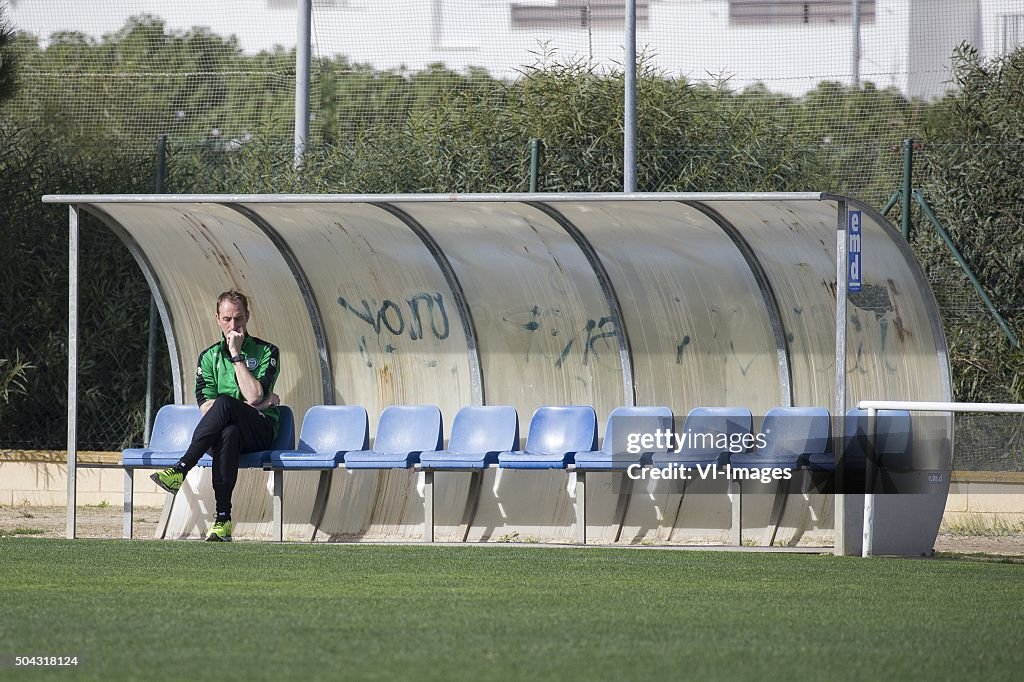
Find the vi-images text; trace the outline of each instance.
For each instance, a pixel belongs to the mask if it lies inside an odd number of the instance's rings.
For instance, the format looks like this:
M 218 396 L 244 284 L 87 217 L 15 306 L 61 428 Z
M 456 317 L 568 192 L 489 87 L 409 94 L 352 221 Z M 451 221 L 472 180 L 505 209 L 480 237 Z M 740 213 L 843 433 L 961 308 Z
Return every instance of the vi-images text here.
M 729 463 L 721 467 L 713 464 L 700 464 L 693 466 L 671 465 L 663 468 L 655 467 L 645 467 L 640 464 L 631 464 L 627 469 L 627 474 L 631 480 L 674 480 L 678 481 L 701 480 L 749 480 L 765 482 L 769 481 L 788 480 L 792 479 L 792 469 L 775 467 L 745 468 L 734 468 Z

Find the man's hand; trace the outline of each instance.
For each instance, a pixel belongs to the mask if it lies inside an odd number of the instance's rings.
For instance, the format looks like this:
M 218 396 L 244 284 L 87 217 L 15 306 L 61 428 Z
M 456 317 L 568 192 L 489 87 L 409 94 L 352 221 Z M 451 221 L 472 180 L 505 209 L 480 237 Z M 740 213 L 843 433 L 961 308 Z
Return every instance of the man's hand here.
M 230 354 L 232 356 L 240 354 L 244 337 L 244 331 L 230 331 L 225 334 L 226 343 Z
M 262 411 L 266 409 L 280 405 L 280 396 L 275 393 L 271 393 L 263 400 L 254 406 L 258 410 Z

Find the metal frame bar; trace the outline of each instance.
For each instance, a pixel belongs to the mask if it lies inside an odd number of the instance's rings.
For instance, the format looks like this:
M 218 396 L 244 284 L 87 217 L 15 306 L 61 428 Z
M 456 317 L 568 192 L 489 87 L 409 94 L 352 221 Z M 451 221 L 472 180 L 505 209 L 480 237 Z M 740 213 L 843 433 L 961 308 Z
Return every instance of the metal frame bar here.
M 181 194 L 123 194 L 43 195 L 43 203 L 83 204 L 88 203 L 243 203 L 363 203 L 378 204 L 382 203 L 481 202 L 507 202 L 522 203 L 539 200 L 537 195 L 528 193 L 426 194 Z M 545 193 L 542 200 L 546 203 L 565 201 L 780 201 L 825 201 L 846 200 L 843 196 L 820 192 L 711 192 L 621 193 L 602 192 L 598 193 Z
M 435 261 L 451 291 L 467 343 L 468 357 L 474 404 L 479 405 L 486 405 L 484 383 L 475 322 L 463 286 L 446 254 L 424 225 L 402 209 L 386 202 L 372 201 L 372 205 L 392 215 L 405 225 L 425 246 Z
M 921 208 L 926 217 L 936 230 L 954 258 L 965 274 L 982 301 L 1010 342 L 1016 348 L 1020 348 L 1020 341 L 998 310 L 977 278 L 972 269 L 926 200 L 921 190 L 915 189 L 912 193 L 913 198 Z
M 733 224 L 711 207 L 699 202 L 680 202 L 699 211 L 709 218 L 730 238 L 749 268 L 762 296 L 771 325 L 776 344 L 776 351 L 779 367 L 781 405 L 788 407 L 793 405 L 792 369 L 790 359 L 790 353 L 780 306 L 769 277 L 761 263 L 757 258 L 754 250 Z
M 578 227 L 556 209 L 541 202 L 531 202 L 527 204 L 540 211 L 556 222 L 570 237 L 578 247 L 593 270 L 611 314 L 614 315 L 619 346 L 619 352 L 623 383 L 624 405 L 636 406 L 636 398 L 632 349 L 623 309 L 617 292 L 607 269 L 593 245 Z
M 330 350 L 322 315 L 311 283 L 298 259 L 284 238 L 265 218 L 246 206 L 229 203 L 225 207 L 236 211 L 249 220 L 271 241 L 287 265 L 298 287 L 307 311 L 318 351 L 320 364 L 323 399 L 326 404 L 334 404 L 333 371 Z
M 834 434 L 835 442 L 842 443 L 844 438 L 846 402 L 846 353 L 847 291 L 849 280 L 847 232 L 848 204 L 844 198 L 837 201 L 836 246 L 836 315 L 835 348 L 836 379 L 834 398 L 834 414 L 838 417 L 837 421 L 839 434 Z M 841 484 L 843 461 L 843 454 L 840 448 L 836 448 L 836 493 L 834 497 L 834 524 L 835 528 L 834 551 L 835 556 L 845 556 L 846 552 L 845 494 L 841 492 Z
M 969 403 L 926 401 L 863 400 L 858 402 L 858 408 L 868 410 L 868 453 L 873 452 L 875 439 L 875 416 L 878 410 L 897 410 L 966 413 L 1007 413 L 1024 414 L 1024 404 L 994 403 Z M 868 490 L 865 495 L 864 504 L 864 519 L 863 540 L 861 556 L 866 558 L 873 555 L 873 545 L 874 495 Z

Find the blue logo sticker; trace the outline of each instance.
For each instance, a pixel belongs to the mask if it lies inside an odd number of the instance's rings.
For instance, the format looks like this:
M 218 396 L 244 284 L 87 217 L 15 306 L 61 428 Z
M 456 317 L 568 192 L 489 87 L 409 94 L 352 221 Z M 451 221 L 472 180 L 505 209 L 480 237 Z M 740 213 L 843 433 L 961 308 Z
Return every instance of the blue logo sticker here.
M 862 215 L 860 210 L 850 210 L 848 216 L 848 292 L 861 292 L 862 280 L 861 261 L 862 236 L 861 225 Z
M 246 358 L 246 367 L 250 370 L 254 370 L 257 366 L 257 360 L 254 358 Z

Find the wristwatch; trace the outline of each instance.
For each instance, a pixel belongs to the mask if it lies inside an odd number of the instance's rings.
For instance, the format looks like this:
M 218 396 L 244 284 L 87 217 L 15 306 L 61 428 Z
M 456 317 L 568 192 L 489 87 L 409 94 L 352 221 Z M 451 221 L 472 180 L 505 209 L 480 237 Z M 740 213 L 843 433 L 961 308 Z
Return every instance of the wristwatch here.
M 244 362 L 245 360 L 245 356 L 241 354 L 231 356 L 230 361 L 231 363 L 235 363 Z

